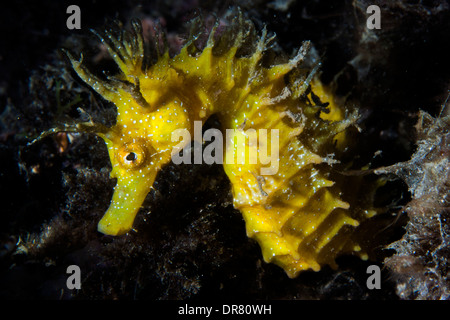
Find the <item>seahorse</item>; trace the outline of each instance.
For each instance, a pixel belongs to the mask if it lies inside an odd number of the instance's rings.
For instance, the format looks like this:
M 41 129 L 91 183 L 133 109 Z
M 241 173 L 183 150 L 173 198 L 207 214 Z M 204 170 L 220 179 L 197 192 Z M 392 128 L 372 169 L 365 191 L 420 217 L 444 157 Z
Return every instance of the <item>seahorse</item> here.
M 111 128 L 91 122 L 60 126 L 48 131 L 43 136 L 59 131 L 91 132 L 102 138 L 106 144 L 112 167 L 110 176 L 117 179 L 110 206 L 98 224 L 98 232 L 115 236 L 126 234 L 131 230 L 136 216 L 143 202 L 153 185 L 158 173 L 189 141 L 173 140 L 172 133 L 179 128 L 193 133 L 195 123 L 204 124 L 211 115 L 217 115 L 223 130 L 232 129 L 234 134 L 224 140 L 223 167 L 231 183 L 234 207 L 242 213 L 248 237 L 255 239 L 260 244 L 264 261 L 274 263 L 283 268 L 289 277 L 294 278 L 303 270 L 320 270 L 323 265 L 337 266 L 335 260 L 339 254 L 351 253 L 368 258 L 352 235 L 359 223 L 371 217 L 374 211 L 361 210 L 342 200 L 342 191 L 329 177 L 336 159 L 331 156 L 347 146 L 346 129 L 354 124 L 358 116 L 356 111 L 350 112 L 338 104 L 317 77 L 318 66 L 305 70 L 302 66 L 311 45 L 310 41 L 304 41 L 295 55 L 287 61 L 269 66 L 263 64 L 263 57 L 274 40 L 265 27 L 257 32 L 253 23 L 238 13 L 233 22 L 218 34 L 219 21 L 206 33 L 207 41 L 199 48 L 196 44 L 198 34 L 193 33 L 176 55 L 170 56 L 168 49 L 157 51 L 153 64 L 146 63 L 148 55 L 140 21 L 134 20 L 131 24 L 131 31 L 121 30 L 97 35 L 119 68 L 119 73 L 104 79 L 90 72 L 83 62 L 83 54 L 79 60 L 66 51 L 73 68 L 80 78 L 101 96 L 118 107 L 116 123 Z M 250 162 L 249 153 L 259 155 L 274 146 L 278 152 L 277 169 L 264 173 L 267 163 L 259 158 Z M 247 154 L 243 162 L 231 161 L 242 146 Z M 267 143 L 252 143 L 248 132 L 256 133 L 256 138 Z M 160 39 L 156 38 L 154 48 L 160 48 Z M 260 132 L 269 132 L 265 140 Z

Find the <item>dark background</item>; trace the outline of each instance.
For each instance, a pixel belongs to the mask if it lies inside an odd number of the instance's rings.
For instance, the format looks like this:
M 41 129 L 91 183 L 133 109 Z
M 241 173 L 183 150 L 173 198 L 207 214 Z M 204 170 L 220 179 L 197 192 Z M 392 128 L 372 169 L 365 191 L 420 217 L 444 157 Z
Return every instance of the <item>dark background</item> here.
M 68 136 L 50 137 L 28 147 L 30 139 L 61 120 L 81 117 L 76 108 L 84 108 L 95 118 L 108 124 L 113 118 L 113 107 L 91 92 L 74 75 L 60 49 L 65 48 L 93 57 L 99 51 L 89 29 L 101 30 L 114 18 L 126 23 L 132 18 L 164 18 L 164 26 L 168 33 L 186 35 L 185 24 L 197 11 L 223 13 L 234 3 L 227 1 L 49 1 L 8 1 L 0 6 L 0 195 L 1 210 L 0 297 L 11 299 L 210 299 L 229 298 L 272 299 L 397 299 L 396 280 L 383 265 L 383 259 L 393 253 L 384 246 L 401 237 L 406 220 L 400 209 L 410 198 L 406 185 L 399 180 L 388 183 L 380 193 L 378 201 L 389 208 L 387 215 L 391 227 L 377 234 L 376 260 L 365 262 L 353 257 L 340 257 L 338 271 L 325 267 L 319 272 L 305 272 L 295 279 L 288 279 L 281 268 L 263 262 L 258 245 L 246 237 L 244 223 L 238 211 L 233 209 L 229 183 L 220 166 L 169 166 L 162 171 L 136 222 L 138 231 L 113 239 L 96 232 L 96 223 L 108 207 L 114 182 L 109 180 L 109 161 L 104 144 L 92 135 L 77 136 L 63 149 Z M 276 33 L 279 49 L 291 55 L 303 40 L 311 40 L 323 62 L 322 82 L 335 85 L 339 95 L 346 96 L 348 103 L 360 107 L 362 132 L 360 138 L 358 161 L 378 167 L 408 160 L 415 149 L 415 125 L 419 109 L 438 117 L 448 93 L 450 64 L 448 57 L 450 38 L 450 11 L 448 3 L 443 1 L 316 1 L 242 1 L 239 5 L 260 29 L 265 23 L 269 31 Z M 82 272 L 82 290 L 69 292 L 65 285 L 67 267 L 70 263 L 80 265 Z M 365 7 L 378 4 L 382 11 L 381 30 L 368 31 L 365 27 Z M 382 290 L 368 290 L 366 269 L 372 263 L 382 267 Z M 81 7 L 82 30 L 68 30 L 66 8 L 73 3 Z M 372 157 L 377 150 L 382 150 L 381 156 Z

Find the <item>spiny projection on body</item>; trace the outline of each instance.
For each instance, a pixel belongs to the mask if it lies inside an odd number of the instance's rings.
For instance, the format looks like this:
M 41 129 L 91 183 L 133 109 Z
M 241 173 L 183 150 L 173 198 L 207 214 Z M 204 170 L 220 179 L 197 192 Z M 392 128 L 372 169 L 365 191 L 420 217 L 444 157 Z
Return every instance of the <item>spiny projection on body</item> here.
M 131 230 L 134 220 L 160 169 L 170 161 L 180 142 L 171 140 L 173 130 L 186 129 L 192 134 L 195 120 L 203 123 L 213 114 L 217 115 L 223 129 L 236 129 L 223 154 L 224 159 L 242 143 L 247 151 L 260 147 L 250 144 L 246 136 L 247 129 L 267 129 L 270 142 L 271 129 L 278 129 L 279 171 L 270 175 L 261 174 L 262 162 L 240 164 L 223 161 L 225 171 L 231 182 L 234 205 L 243 215 L 248 235 L 259 243 L 265 261 L 274 263 L 282 267 L 289 277 L 295 277 L 303 270 L 312 269 L 317 271 L 326 264 L 336 267 L 335 257 L 343 253 L 355 253 L 362 257 L 367 257 L 352 237 L 352 232 L 359 223 L 374 213 L 355 209 L 340 197 L 342 191 L 328 178 L 335 160 L 328 156 L 346 145 L 345 129 L 356 121 L 357 115 L 346 111 L 334 102 L 315 75 L 316 67 L 309 72 L 301 69 L 301 65 L 307 54 L 310 43 L 304 42 L 296 55 L 287 62 L 266 67 L 262 63 L 263 55 L 275 37 L 268 37 L 265 27 L 258 37 L 253 24 L 238 14 L 234 21 L 217 36 L 218 23 L 210 30 L 206 43 L 200 49 L 196 45 L 197 35 L 194 31 L 179 53 L 172 57 L 165 51 L 158 50 L 153 64 L 148 63 L 147 43 L 143 40 L 141 23 L 133 21 L 131 31 L 108 32 L 99 37 L 120 70 L 119 74 L 102 79 L 88 71 L 82 61 L 67 53 L 74 69 L 81 79 L 105 99 L 114 103 L 117 108 L 117 122 L 110 128 L 89 122 L 61 126 L 47 131 L 43 136 L 59 131 L 91 132 L 101 137 L 106 143 L 112 167 L 111 178 L 117 178 L 111 205 L 97 226 L 100 232 L 110 235 L 122 235 Z M 160 48 L 160 39 L 156 38 L 154 48 Z

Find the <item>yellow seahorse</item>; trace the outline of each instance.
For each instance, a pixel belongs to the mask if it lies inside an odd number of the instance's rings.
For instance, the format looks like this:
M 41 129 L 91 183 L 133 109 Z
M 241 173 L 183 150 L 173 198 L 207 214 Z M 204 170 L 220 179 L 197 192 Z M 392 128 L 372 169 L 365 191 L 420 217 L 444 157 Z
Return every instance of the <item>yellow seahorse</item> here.
M 237 21 L 216 37 L 218 22 L 214 25 L 203 48 L 199 50 L 195 44 L 195 35 L 189 39 L 178 54 L 171 57 L 168 52 L 158 53 L 156 62 L 148 67 L 144 62 L 144 43 L 141 24 L 133 20 L 131 31 L 120 31 L 116 38 L 111 32 L 99 37 L 120 69 L 120 73 L 104 80 L 89 72 L 80 60 L 67 53 L 74 69 L 81 79 L 107 100 L 113 102 L 117 108 L 117 122 L 110 128 L 92 123 L 82 123 L 55 128 L 45 134 L 60 131 L 94 132 L 106 142 L 112 167 L 111 178 L 117 178 L 111 205 L 97 226 L 100 232 L 110 235 L 123 235 L 131 229 L 135 218 L 158 173 L 183 146 L 171 134 L 177 129 L 183 129 L 192 134 L 196 120 L 203 124 L 213 113 L 217 115 L 223 130 L 234 129 L 234 134 L 224 141 L 224 169 L 231 182 L 234 205 L 243 215 L 248 236 L 259 242 L 265 262 L 274 262 L 284 269 L 289 277 L 296 277 L 300 271 L 309 269 L 318 270 L 326 264 L 336 267 L 335 256 L 344 253 L 356 253 L 364 258 L 361 248 L 351 237 L 352 230 L 371 215 L 370 211 L 358 211 L 340 197 L 342 191 L 328 177 L 335 161 L 330 155 L 346 146 L 345 129 L 356 121 L 357 114 L 348 112 L 337 105 L 315 75 L 316 68 L 307 73 L 299 67 L 307 54 L 310 43 L 304 42 L 296 55 L 286 63 L 265 67 L 261 60 L 273 37 L 268 37 L 264 27 L 258 40 L 252 42 L 255 31 L 251 22 L 237 15 Z M 242 163 L 230 160 L 243 144 L 247 153 L 261 154 L 263 148 L 271 150 L 272 141 L 278 141 L 278 169 L 263 175 L 261 169 L 268 166 L 259 159 Z M 254 129 L 261 142 L 260 129 L 266 129 L 268 133 L 266 145 L 250 143 L 248 129 Z M 252 53 L 238 53 L 243 48 Z M 273 131 L 279 134 L 272 138 Z

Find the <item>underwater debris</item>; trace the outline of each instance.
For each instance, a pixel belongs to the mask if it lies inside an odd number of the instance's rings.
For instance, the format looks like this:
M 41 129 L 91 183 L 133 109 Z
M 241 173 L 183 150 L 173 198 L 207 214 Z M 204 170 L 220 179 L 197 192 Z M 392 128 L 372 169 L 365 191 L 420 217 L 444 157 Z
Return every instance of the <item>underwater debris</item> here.
M 445 116 L 441 118 L 434 118 L 422 110 L 419 114 L 416 128 L 417 132 L 417 149 L 410 160 L 387 167 L 376 169 L 376 174 L 388 174 L 397 176 L 406 182 L 412 195 L 412 199 L 402 210 L 407 213 L 409 220 L 405 228 L 406 232 L 401 239 L 390 244 L 387 248 L 395 250 L 395 254 L 385 259 L 385 264 L 397 279 L 396 293 L 403 299 L 450 299 L 450 279 L 448 273 L 448 259 L 450 252 L 450 116 Z

